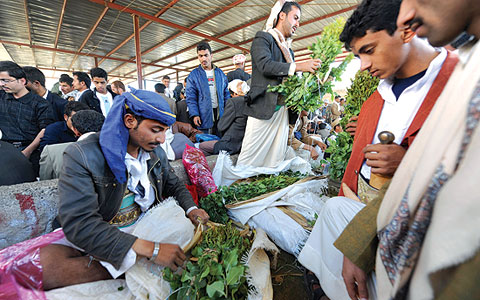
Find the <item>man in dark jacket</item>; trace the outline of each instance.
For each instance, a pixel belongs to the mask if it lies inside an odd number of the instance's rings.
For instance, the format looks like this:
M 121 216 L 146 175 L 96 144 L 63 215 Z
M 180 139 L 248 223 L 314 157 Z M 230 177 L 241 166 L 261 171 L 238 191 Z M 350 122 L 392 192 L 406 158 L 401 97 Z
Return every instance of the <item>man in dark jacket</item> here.
M 243 113 L 244 103 L 244 96 L 236 97 L 229 100 L 226 105 L 224 114 L 218 123 L 218 129 L 222 136 L 221 140 L 216 143 L 214 147 L 213 153 L 217 154 L 221 151 L 226 151 L 230 154 L 236 154 L 240 152 L 247 122 L 247 116 Z
M 137 256 L 149 257 L 154 263 L 174 269 L 182 265 L 186 257 L 179 245 L 154 242 L 139 238 L 129 233 L 143 214 L 164 199 L 173 195 L 188 217 L 195 223 L 208 221 L 209 216 L 205 211 L 196 207 L 190 194 L 183 183 L 179 181 L 168 162 L 165 152 L 158 146 L 165 141 L 165 132 L 176 120 L 163 97 L 153 92 L 139 90 L 124 93 L 116 99 L 105 121 L 100 134 L 94 134 L 79 142 L 74 143 L 65 150 L 63 167 L 58 186 L 60 202 L 58 218 L 66 238 L 60 243 L 49 245 L 41 249 L 40 258 L 43 269 L 43 286 L 45 290 L 81 283 L 102 280 L 117 276 L 129 268 L 135 263 Z
M 186 100 L 188 107 L 190 118 L 192 118 L 196 127 L 206 133 L 217 134 L 216 125 L 219 119 L 223 114 L 225 104 L 226 100 L 230 98 L 230 94 L 228 90 L 228 81 L 223 71 L 212 64 L 212 53 L 210 45 L 206 42 L 202 42 L 197 45 L 197 52 L 199 60 L 201 64 L 190 73 L 188 77 L 186 89 Z
M 52 118 L 56 121 L 63 121 L 64 117 L 64 108 L 68 101 L 53 93 L 47 90 L 45 86 L 45 74 L 37 68 L 28 66 L 26 67 L 22 67 L 27 77 L 27 82 L 26 86 L 31 92 L 36 94 L 46 99 L 50 106 L 52 113 L 53 113 Z
M 106 117 L 109 111 L 113 104 L 113 100 L 117 95 L 107 86 L 108 82 L 108 76 L 106 71 L 100 68 L 94 68 L 90 70 L 90 74 L 93 82 L 95 86 L 94 90 L 88 90 L 84 92 L 78 101 L 82 102 L 86 104 L 92 109 L 103 114 Z
M 228 82 L 230 82 L 236 79 L 238 79 L 247 82 L 251 77 L 252 76 L 244 71 L 245 67 L 245 63 L 246 57 L 242 54 L 238 54 L 233 57 L 233 63 L 235 67 L 235 70 L 228 73 L 227 76 Z
M 294 63 L 293 52 L 289 47 L 288 39 L 293 35 L 299 26 L 301 12 L 299 3 L 286 1 L 278 15 L 274 11 L 272 14 L 276 15 L 276 22 L 270 30 L 257 32 L 251 46 L 252 68 L 252 86 L 246 97 L 247 101 L 243 112 L 248 116 L 246 131 L 240 155 L 237 164 L 268 167 L 275 167 L 284 159 L 287 148 L 288 126 L 288 115 L 283 102 L 277 93 L 267 92 L 268 85 L 274 86 L 278 85 L 288 76 L 293 75 L 296 71 L 313 72 L 320 66 L 320 60 L 310 60 L 300 63 Z
M 45 128 L 45 132 L 42 138 L 41 138 L 39 150 L 42 151 L 45 146 L 55 144 L 71 142 L 74 142 L 78 139 L 73 130 L 72 121 L 72 116 L 77 112 L 83 110 L 88 110 L 89 108 L 86 104 L 79 102 L 73 101 L 69 101 L 65 106 L 64 120 L 56 122 L 50 124 Z

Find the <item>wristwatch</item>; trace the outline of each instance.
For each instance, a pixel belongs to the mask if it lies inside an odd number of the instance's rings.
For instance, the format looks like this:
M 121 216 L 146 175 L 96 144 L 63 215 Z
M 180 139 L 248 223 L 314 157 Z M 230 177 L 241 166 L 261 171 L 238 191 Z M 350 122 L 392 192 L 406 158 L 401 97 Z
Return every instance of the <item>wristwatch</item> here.
M 157 257 L 159 253 L 160 247 L 160 243 L 158 242 L 154 242 L 154 247 L 152 255 L 149 259 L 151 261 L 155 261 L 155 260 Z

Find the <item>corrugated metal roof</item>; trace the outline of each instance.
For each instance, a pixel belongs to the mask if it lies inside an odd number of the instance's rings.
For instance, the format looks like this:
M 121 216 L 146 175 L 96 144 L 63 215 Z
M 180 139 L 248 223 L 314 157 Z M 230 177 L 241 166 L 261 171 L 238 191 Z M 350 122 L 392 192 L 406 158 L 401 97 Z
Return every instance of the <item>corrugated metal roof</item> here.
M 51 76 L 58 76 L 66 71 L 87 70 L 95 66 L 95 61 L 113 77 L 125 76 L 129 82 L 137 76 L 135 60 L 135 49 L 133 36 L 133 20 L 131 12 L 123 10 L 133 9 L 135 13 L 140 15 L 140 27 L 149 22 L 140 32 L 142 62 L 171 67 L 166 68 L 144 65 L 143 70 L 144 78 L 153 79 L 168 74 L 176 74 L 178 69 L 194 69 L 197 65 L 195 45 L 204 38 L 193 33 L 182 32 L 181 27 L 186 27 L 198 32 L 248 50 L 256 32 L 263 29 L 275 0 L 108 0 L 97 3 L 92 0 L 28 0 L 24 1 L 14 0 L 3 0 L 0 12 L 0 26 L 5 29 L 0 34 L 0 39 L 4 46 L 0 48 L 0 60 L 8 60 L 12 59 L 21 65 L 34 65 L 45 70 Z M 339 16 L 348 17 L 360 0 L 341 1 L 337 0 L 296 0 L 303 3 L 301 23 L 307 23 L 299 28 L 293 47 L 297 56 L 303 57 L 309 52 L 304 49 L 313 42 L 324 26 Z M 231 56 L 243 52 L 218 41 L 211 41 L 215 63 L 222 68 L 231 69 Z M 144 15 L 155 16 L 160 14 L 159 18 L 175 25 L 169 26 L 146 19 Z M 56 36 L 64 1 L 66 1 L 65 11 L 59 32 L 57 48 L 55 49 Z M 124 8 L 107 7 L 110 3 L 118 4 Z M 188 72 L 178 71 L 180 77 L 186 76 Z M 53 69 L 61 70 L 54 73 Z

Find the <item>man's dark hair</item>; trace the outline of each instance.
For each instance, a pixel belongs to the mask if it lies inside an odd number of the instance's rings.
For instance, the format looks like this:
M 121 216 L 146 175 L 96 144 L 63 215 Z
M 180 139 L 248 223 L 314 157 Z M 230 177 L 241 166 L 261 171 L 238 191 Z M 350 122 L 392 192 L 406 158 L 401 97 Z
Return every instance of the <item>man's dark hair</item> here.
M 280 13 L 284 12 L 287 16 L 290 11 L 291 11 L 293 7 L 297 7 L 301 12 L 301 6 L 297 2 L 289 1 L 284 3 L 279 13 L 278 14 L 274 24 L 273 25 L 274 29 L 278 24 L 280 15 Z
M 137 115 L 129 108 L 126 109 L 126 114 L 129 114 L 133 116 L 137 121 L 137 125 L 134 129 L 136 130 L 142 121 L 146 119 L 145 117 Z
M 198 52 L 199 51 L 204 50 L 208 50 L 210 54 L 212 54 L 212 50 L 209 44 L 205 41 L 201 41 L 197 46 L 197 54 Z
M 84 72 L 73 72 L 73 76 L 77 76 L 79 82 L 84 82 L 86 84 L 87 88 L 90 88 L 91 84 L 91 80 L 88 74 Z
M 73 84 L 73 78 L 68 75 L 69 74 L 61 74 L 60 79 L 59 77 L 59 81 L 60 83 L 64 82 L 68 84 L 70 86 L 74 85 Z
M 72 116 L 72 123 L 73 127 L 77 129 L 82 135 L 89 132 L 96 132 L 100 131 L 103 125 L 105 118 L 102 114 L 96 111 L 88 109 L 89 110 L 83 110 L 78 112 Z
M 40 86 L 45 87 L 45 81 L 46 81 L 44 73 L 37 68 L 35 67 L 29 66 L 25 66 L 27 67 L 23 67 L 23 69 L 25 73 L 27 81 L 30 81 L 31 83 L 35 83 L 33 82 L 37 81 L 42 85 Z
M 344 28 L 340 36 L 340 40 L 344 43 L 347 50 L 351 50 L 350 44 L 354 38 L 360 38 L 366 35 L 368 31 L 376 32 L 386 30 L 389 35 L 393 35 L 397 28 L 396 21 L 400 10 L 401 0 L 393 0 L 389 1 L 381 0 L 364 0 L 348 19 Z
M 17 64 L 11 61 L 0 61 L 0 72 L 7 72 L 11 78 L 12 77 L 13 77 L 18 80 L 18 79 L 25 78 L 26 80 L 26 75 L 23 69 Z
M 168 79 L 169 81 L 170 79 L 171 78 L 167 75 L 163 76 L 162 80 Z
M 82 110 L 87 110 L 89 109 L 88 105 L 82 102 L 74 101 L 70 101 L 65 105 L 64 110 L 64 114 L 65 114 L 69 117 L 71 116 L 72 112 L 76 112 L 76 113 Z
M 104 69 L 96 67 L 97 68 L 92 68 L 90 71 L 90 75 L 93 80 L 93 77 L 104 78 L 106 81 L 108 78 L 107 72 Z
M 156 92 L 159 93 L 164 93 L 166 88 L 166 86 L 162 83 L 156 83 L 154 87 Z
M 336 98 L 334 99 L 338 99 L 342 97 L 338 95 L 334 97 Z

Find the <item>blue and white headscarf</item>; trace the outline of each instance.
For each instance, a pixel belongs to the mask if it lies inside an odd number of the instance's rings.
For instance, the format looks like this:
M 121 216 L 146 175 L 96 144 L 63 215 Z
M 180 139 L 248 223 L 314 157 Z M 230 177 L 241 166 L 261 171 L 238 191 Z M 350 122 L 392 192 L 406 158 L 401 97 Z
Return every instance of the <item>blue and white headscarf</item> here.
M 116 179 L 121 183 L 125 183 L 127 178 L 126 173 L 125 157 L 129 138 L 129 132 L 124 123 L 124 116 L 128 107 L 135 115 L 158 121 L 166 125 L 170 126 L 176 121 L 176 117 L 171 111 L 167 102 L 163 97 L 156 93 L 144 90 L 137 90 L 131 89 L 131 92 L 126 92 L 116 97 L 103 125 L 100 135 L 100 145 L 105 158 Z

